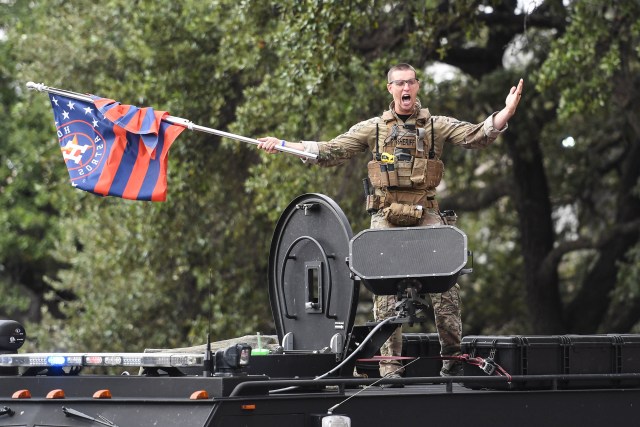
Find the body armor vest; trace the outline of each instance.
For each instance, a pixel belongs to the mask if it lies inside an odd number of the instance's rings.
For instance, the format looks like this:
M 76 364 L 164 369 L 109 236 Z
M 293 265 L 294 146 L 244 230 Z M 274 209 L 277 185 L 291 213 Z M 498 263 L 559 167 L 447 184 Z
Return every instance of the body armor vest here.
M 387 136 L 383 142 L 379 141 L 379 130 L 376 126 L 376 138 L 373 158 L 368 164 L 368 179 L 376 190 L 374 195 L 367 196 L 367 210 L 372 213 L 382 209 L 386 219 L 393 224 L 401 226 L 409 226 L 417 224 L 422 216 L 424 207 L 439 210 L 435 198 L 426 196 L 429 192 L 433 192 L 442 179 L 444 168 L 442 161 L 437 158 L 435 150 L 435 138 L 434 121 L 432 117 L 428 123 L 425 119 L 418 120 L 415 124 L 405 124 L 399 125 L 397 120 L 387 121 Z M 424 138 L 429 130 L 429 138 Z
M 434 124 L 432 118 L 427 128 L 419 127 L 414 124 L 405 124 L 399 125 L 393 121 L 388 122 L 388 136 L 381 144 L 376 131 L 376 144 L 372 159 L 368 164 L 368 174 L 370 182 L 375 188 L 383 190 L 400 191 L 405 189 L 420 190 L 435 189 L 442 179 L 444 169 L 442 161 L 436 157 Z M 426 129 L 430 130 L 430 138 L 425 138 Z

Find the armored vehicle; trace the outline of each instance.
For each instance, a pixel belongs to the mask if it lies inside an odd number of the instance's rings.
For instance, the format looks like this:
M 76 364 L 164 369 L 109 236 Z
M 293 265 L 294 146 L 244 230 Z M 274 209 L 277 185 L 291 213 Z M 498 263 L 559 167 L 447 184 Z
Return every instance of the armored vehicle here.
M 276 226 L 269 256 L 269 295 L 277 336 L 247 337 L 217 346 L 213 344 L 185 349 L 149 350 L 131 353 L 21 353 L 19 349 L 28 334 L 18 322 L 0 320 L 0 426 L 261 426 L 313 427 L 318 426 L 448 425 L 532 426 L 615 425 L 633 422 L 640 399 L 640 335 L 466 336 L 463 341 L 464 376 L 439 377 L 441 360 L 437 334 L 407 332 L 403 338 L 404 378 L 378 378 L 379 348 L 398 324 L 424 322 L 424 293 L 446 291 L 472 269 L 466 235 L 454 226 L 447 226 L 366 230 L 354 236 L 342 209 L 331 199 L 321 194 L 305 194 L 292 201 L 282 214 Z M 360 285 L 379 295 L 398 295 L 398 315 L 379 323 L 354 324 Z M 93 373 L 93 368 L 100 369 L 118 374 Z

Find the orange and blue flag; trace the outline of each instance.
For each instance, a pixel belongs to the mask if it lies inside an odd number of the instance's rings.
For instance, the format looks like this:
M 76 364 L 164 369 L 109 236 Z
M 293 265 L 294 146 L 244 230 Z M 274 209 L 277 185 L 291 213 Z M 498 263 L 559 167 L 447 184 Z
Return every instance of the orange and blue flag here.
M 53 109 L 59 142 L 72 184 L 78 188 L 102 196 L 114 196 L 133 200 L 166 201 L 167 182 L 168 151 L 175 140 L 185 128 L 162 120 L 170 113 L 149 108 L 141 108 L 121 104 L 113 100 L 98 97 L 91 95 L 92 103 L 51 93 L 50 98 Z

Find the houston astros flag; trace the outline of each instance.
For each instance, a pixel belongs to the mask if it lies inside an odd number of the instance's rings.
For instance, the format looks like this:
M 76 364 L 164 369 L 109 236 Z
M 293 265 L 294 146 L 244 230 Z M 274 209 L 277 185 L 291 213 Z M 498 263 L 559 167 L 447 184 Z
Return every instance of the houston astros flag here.
M 166 201 L 168 152 L 172 144 L 185 127 L 162 120 L 169 116 L 168 112 L 119 104 L 114 100 L 90 96 L 86 101 L 50 93 L 59 143 L 73 185 L 78 188 L 101 196 L 113 196 L 135 200 Z
M 259 146 L 259 140 L 199 125 L 183 118 L 171 116 L 166 112 L 120 104 L 114 100 L 50 87 L 41 83 L 27 82 L 26 88 L 49 93 L 61 150 L 73 185 L 78 188 L 102 196 L 113 196 L 135 200 L 166 201 L 168 152 L 172 144 L 184 129 L 211 134 Z M 278 145 L 274 149 L 304 159 L 317 159 L 317 154 Z

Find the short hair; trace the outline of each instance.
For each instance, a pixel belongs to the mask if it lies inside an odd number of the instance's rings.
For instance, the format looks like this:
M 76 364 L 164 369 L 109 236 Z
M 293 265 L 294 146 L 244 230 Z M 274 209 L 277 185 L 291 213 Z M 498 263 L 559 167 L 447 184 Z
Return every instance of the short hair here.
M 417 79 L 417 74 L 415 68 L 409 64 L 405 63 L 400 63 L 390 68 L 388 72 L 388 82 L 391 82 L 391 75 L 394 71 L 411 70 L 414 72 L 414 75 Z

